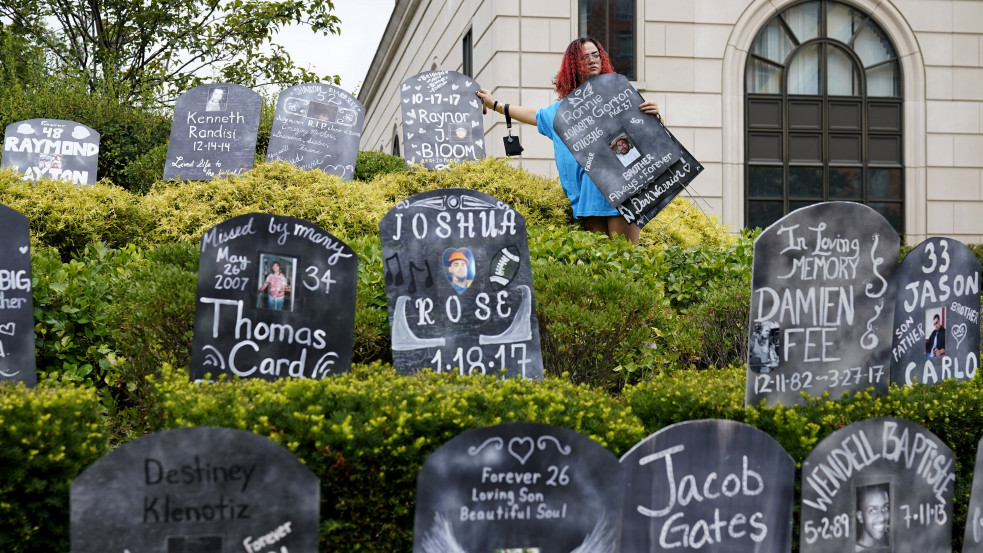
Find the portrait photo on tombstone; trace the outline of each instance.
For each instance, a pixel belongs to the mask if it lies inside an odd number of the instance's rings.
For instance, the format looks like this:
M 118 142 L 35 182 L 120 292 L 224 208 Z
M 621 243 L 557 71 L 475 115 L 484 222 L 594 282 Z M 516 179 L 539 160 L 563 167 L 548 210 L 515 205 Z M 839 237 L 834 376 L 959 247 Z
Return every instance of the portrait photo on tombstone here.
M 855 552 L 868 551 L 889 550 L 891 542 L 890 538 L 891 518 L 890 485 L 886 483 L 879 483 L 856 487 L 856 543 Z
M 453 289 L 459 294 L 465 292 L 471 285 L 475 277 L 475 268 L 474 257 L 469 248 L 447 248 L 443 254 L 443 265 L 446 270 L 446 275 Z
M 293 311 L 293 285 L 295 275 L 296 259 L 273 254 L 261 254 L 259 264 L 260 270 L 259 281 L 261 285 L 258 291 L 257 307 L 274 310 Z
M 767 374 L 777 369 L 780 361 L 779 352 L 781 341 L 780 329 L 779 324 L 774 321 L 769 320 L 753 323 L 748 358 L 748 364 L 751 371 L 757 373 Z
M 627 167 L 637 160 L 642 156 L 626 132 L 621 132 L 610 142 L 609 146 L 623 166 Z
M 925 325 L 926 331 L 925 354 L 925 358 L 942 357 L 946 355 L 946 349 L 945 306 L 932 309 L 926 309 L 925 314 Z
M 228 95 L 228 86 L 215 86 L 209 89 L 209 95 L 205 107 L 205 112 L 218 111 L 224 111 L 227 109 Z

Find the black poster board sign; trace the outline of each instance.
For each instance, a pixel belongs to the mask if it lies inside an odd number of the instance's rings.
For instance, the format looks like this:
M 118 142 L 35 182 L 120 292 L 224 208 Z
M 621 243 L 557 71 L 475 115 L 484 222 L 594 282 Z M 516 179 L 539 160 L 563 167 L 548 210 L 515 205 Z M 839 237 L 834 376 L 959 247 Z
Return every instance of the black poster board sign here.
M 297 218 L 251 213 L 228 220 L 207 231 L 201 239 L 195 326 L 191 363 L 191 378 L 200 380 L 210 373 L 213 378 L 221 374 L 270 380 L 285 378 L 321 379 L 340 372 L 347 372 L 351 364 L 358 257 L 349 246 L 310 222 Z
M 867 552 L 930 553 L 951 551 L 953 486 L 955 481 L 953 452 L 939 438 L 919 425 L 905 420 L 887 417 L 864 420 L 842 428 L 821 441 L 802 464 L 800 544 L 801 553 L 841 553 L 847 551 Z
M 285 448 L 263 436 L 237 429 L 199 427 L 178 429 L 155 433 L 124 444 L 90 466 L 72 482 L 70 494 L 71 547 L 73 553 L 135 552 L 154 553 L 242 552 L 261 553 L 269 552 L 314 553 L 318 551 L 319 508 L 320 485 L 315 475 Z
M 826 392 L 835 397 L 873 387 L 876 393 L 886 393 L 889 381 L 896 289 L 895 278 L 901 238 L 882 216 L 869 207 L 854 202 L 827 202 L 801 208 L 787 215 L 763 231 L 754 243 L 746 405 L 756 405 L 763 399 L 770 405 L 803 403 L 802 393 L 817 397 Z
M 979 366 L 980 338 L 980 260 L 960 241 L 946 238 L 930 238 L 917 246 L 908 253 L 900 265 L 897 278 L 897 296 L 895 306 L 895 330 L 892 360 L 892 381 L 901 386 L 910 386 L 915 381 L 925 384 L 933 384 L 950 379 L 968 381 L 974 377 Z
M 505 203 L 483 193 L 462 189 L 443 189 L 417 194 L 399 203 L 385 215 L 380 225 L 394 364 L 398 372 L 411 373 L 428 367 L 440 372 L 497 374 L 504 369 L 507 376 L 542 379 L 543 368 L 524 218 Z
M 163 180 L 179 179 L 192 181 L 217 179 L 221 174 L 239 174 L 254 167 L 258 130 L 263 98 L 257 93 L 240 85 L 230 83 L 202 84 L 182 94 L 176 102 L 164 171 Z
M 622 74 L 602 74 L 589 79 L 565 98 L 557 110 L 553 126 L 575 158 L 608 201 L 629 222 L 642 227 L 650 221 L 704 169 L 661 123 L 656 117 L 642 112 L 639 108 L 644 99 Z
M 0 382 L 9 381 L 23 382 L 30 387 L 35 386 L 37 381 L 34 326 L 29 220 L 22 214 L 7 206 L 0 204 L 0 233 L 4 238 L 0 242 Z
M 93 185 L 97 180 L 100 134 L 90 127 L 73 121 L 53 119 L 31 119 L 10 124 L 5 129 L 2 156 L 0 160 L 0 168 L 12 168 L 26 180 L 35 181 L 41 178 L 66 181 L 82 185 Z
M 614 455 L 592 440 L 572 430 L 534 423 L 513 423 L 467 431 L 448 441 L 428 458 L 418 475 L 413 553 L 481 552 L 492 553 L 527 553 L 616 552 L 617 548 L 622 480 L 621 470 Z
M 350 93 L 331 84 L 312 83 L 293 86 L 281 92 L 278 98 L 266 157 L 267 161 L 284 160 L 306 170 L 315 169 L 349 180 L 353 178 L 365 111 L 361 103 Z
M 973 477 L 972 488 L 966 520 L 963 542 L 962 553 L 983 553 L 983 438 L 978 444 Z
M 481 87 L 470 78 L 455 71 L 429 71 L 414 75 L 401 84 L 401 101 L 403 152 L 407 164 L 421 163 L 430 170 L 447 168 L 451 162 L 477 161 L 485 156 L 483 121 L 481 103 L 475 94 Z
M 678 423 L 662 429 L 639 443 L 621 458 L 626 484 L 623 508 L 622 551 L 666 551 L 670 550 L 737 553 L 765 551 L 778 553 L 791 551 L 793 493 L 795 480 L 795 463 L 785 450 L 769 435 L 746 424 L 725 420 L 701 420 Z

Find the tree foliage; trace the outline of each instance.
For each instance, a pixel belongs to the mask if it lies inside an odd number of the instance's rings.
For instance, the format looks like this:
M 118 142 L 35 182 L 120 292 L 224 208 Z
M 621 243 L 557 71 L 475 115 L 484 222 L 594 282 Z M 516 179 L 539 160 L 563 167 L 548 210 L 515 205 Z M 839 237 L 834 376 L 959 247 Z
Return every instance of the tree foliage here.
M 331 13 L 334 8 L 332 0 L 3 0 L 0 4 L 0 30 L 5 30 L 10 43 L 15 39 L 28 43 L 23 48 L 24 58 L 37 55 L 37 48 L 43 49 L 47 61 L 59 70 L 76 71 L 82 75 L 91 91 L 111 95 L 121 100 L 167 101 L 195 86 L 214 79 L 255 87 L 268 84 L 291 85 L 307 82 L 340 82 L 337 76 L 320 76 L 296 65 L 282 46 L 272 43 L 273 34 L 290 25 L 303 25 L 322 35 L 340 33 L 340 20 Z

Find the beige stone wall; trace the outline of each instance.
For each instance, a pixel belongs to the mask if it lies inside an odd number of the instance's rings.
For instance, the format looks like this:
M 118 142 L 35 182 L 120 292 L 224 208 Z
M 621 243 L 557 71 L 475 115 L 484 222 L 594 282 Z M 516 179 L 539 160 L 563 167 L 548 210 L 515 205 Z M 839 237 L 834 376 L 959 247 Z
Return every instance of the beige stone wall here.
M 914 244 L 928 236 L 949 236 L 967 243 L 983 243 L 983 2 L 976 0 L 850 0 L 852 4 L 872 15 L 891 37 L 903 63 L 907 243 Z M 744 67 L 752 40 L 768 19 L 795 0 L 638 0 L 639 33 L 637 46 L 640 61 L 635 85 L 644 97 L 658 102 L 671 130 L 707 169 L 691 185 L 692 193 L 734 230 L 744 224 L 743 140 Z M 383 71 L 374 66 L 359 97 L 368 109 L 361 147 L 389 152 L 399 125 L 398 85 L 404 79 L 430 68 L 461 70 L 461 39 L 469 26 L 473 29 L 475 80 L 502 101 L 540 108 L 556 100 L 551 83 L 566 45 L 577 35 L 576 0 L 400 0 L 387 34 L 397 35 L 392 28 L 401 9 L 412 14 L 402 19 L 404 30 L 381 61 L 389 60 Z M 551 144 L 532 127 L 516 123 L 514 130 L 527 150 L 514 163 L 537 173 L 555 175 Z M 484 119 L 488 155 L 503 156 L 504 117 L 490 112 Z

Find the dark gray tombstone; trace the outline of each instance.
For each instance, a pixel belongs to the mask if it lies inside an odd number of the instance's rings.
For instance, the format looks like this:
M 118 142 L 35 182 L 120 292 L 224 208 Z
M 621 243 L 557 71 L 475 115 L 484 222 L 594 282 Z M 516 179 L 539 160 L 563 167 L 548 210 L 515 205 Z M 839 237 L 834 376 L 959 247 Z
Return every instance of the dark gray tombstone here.
M 639 111 L 639 106 L 643 101 L 642 97 L 624 76 L 619 74 L 602 74 L 589 79 L 565 98 L 557 111 L 553 126 L 575 158 L 608 201 L 629 222 L 641 227 L 650 221 L 704 169 L 661 123 L 656 117 Z
M 244 430 L 205 427 L 176 429 L 152 434 L 126 443 L 93 464 L 72 482 L 70 494 L 71 547 L 73 553 L 135 552 L 152 553 L 224 553 L 232 551 L 310 553 L 318 552 L 319 506 L 319 482 L 313 473 L 286 449 L 267 438 Z
M 462 189 L 445 189 L 421 193 L 399 203 L 385 215 L 380 225 L 394 364 L 398 372 L 411 373 L 428 367 L 440 372 L 498 374 L 505 369 L 505 375 L 541 380 L 543 369 L 524 218 L 505 203 L 483 193 Z
M 710 552 L 791 552 L 793 494 L 795 479 L 795 463 L 783 448 L 766 433 L 742 423 L 725 420 L 700 420 L 680 423 L 664 428 L 639 443 L 621 458 L 626 484 L 623 508 L 622 551 L 665 551 L 674 549 Z
M 620 519 L 621 471 L 616 458 L 599 444 L 572 430 L 533 423 L 513 423 L 467 431 L 448 441 L 427 459 L 418 475 L 414 530 L 414 553 L 481 552 L 494 553 L 569 553 L 573 551 L 605 553 L 616 553 Z
M 31 258 L 28 219 L 22 214 L 0 203 L 0 233 L 4 238 L 0 243 L 0 382 L 9 381 L 23 382 L 30 387 L 36 386 L 37 377 L 35 347 Z
M 365 111 L 361 103 L 350 93 L 333 85 L 318 83 L 296 85 L 281 92 L 278 99 L 266 157 L 267 161 L 284 160 L 306 170 L 315 169 L 349 180 L 353 178 Z
M 980 338 L 980 261 L 963 243 L 947 238 L 931 238 L 921 243 L 908 253 L 900 265 L 897 278 L 897 296 L 895 304 L 895 329 L 892 359 L 892 381 L 901 386 L 910 386 L 916 381 L 925 384 L 933 384 L 950 379 L 968 381 L 974 377 L 979 366 Z
M 983 553 L 983 438 L 978 444 L 972 487 L 966 521 L 963 542 L 962 553 Z
M 876 393 L 886 393 L 889 381 L 896 287 L 895 276 L 901 239 L 887 221 L 870 207 L 850 202 L 827 202 L 798 209 L 765 229 L 755 242 L 754 248 L 746 403 L 754 406 L 764 399 L 768 405 L 803 403 L 802 393 L 817 397 L 826 392 L 835 397 L 873 387 Z
M 41 178 L 66 181 L 83 185 L 94 184 L 97 180 L 100 134 L 92 128 L 73 121 L 53 119 L 33 119 L 12 123 L 6 127 L 0 168 L 12 168 L 28 180 L 35 181 Z
M 349 246 L 313 224 L 301 219 L 253 213 L 229 219 L 207 231 L 201 239 L 195 326 L 191 364 L 191 378 L 200 380 L 210 373 L 213 379 L 222 374 L 271 380 L 286 378 L 320 379 L 349 369 L 351 364 L 358 257 Z
M 401 93 L 403 153 L 408 165 L 422 163 L 429 170 L 447 168 L 451 162 L 479 161 L 485 154 L 484 135 L 481 102 L 474 94 L 481 89 L 471 78 L 453 71 L 429 71 L 412 76 L 401 84 Z
M 198 85 L 177 98 L 163 176 L 164 180 L 211 180 L 223 174 L 238 174 L 251 169 L 254 165 L 259 122 L 262 106 L 262 97 L 257 93 L 240 85 L 229 83 Z
M 845 551 L 891 551 L 895 553 L 951 552 L 953 484 L 955 479 L 953 453 L 938 437 L 915 423 L 897 418 L 877 418 L 854 423 L 835 432 L 819 443 L 802 464 L 800 544 L 801 553 L 841 553 Z

